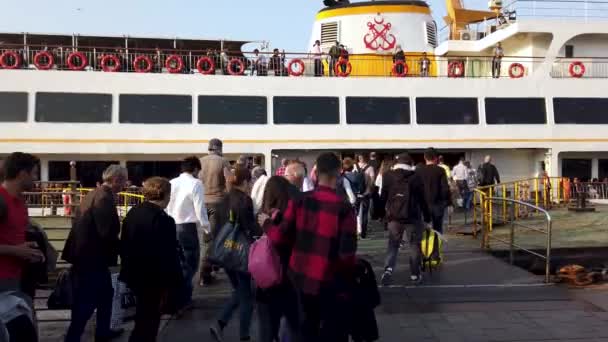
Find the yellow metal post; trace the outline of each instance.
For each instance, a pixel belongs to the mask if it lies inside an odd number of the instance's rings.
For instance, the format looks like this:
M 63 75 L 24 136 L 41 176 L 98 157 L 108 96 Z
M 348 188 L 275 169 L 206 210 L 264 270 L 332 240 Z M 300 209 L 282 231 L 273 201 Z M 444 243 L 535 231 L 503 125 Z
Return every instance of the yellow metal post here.
M 477 235 L 477 198 L 476 200 L 477 195 L 476 191 L 473 190 L 473 226 L 472 224 L 473 230 L 473 235 L 476 239 Z
M 534 178 L 534 184 L 535 200 L 535 204 L 538 208 L 539 202 L 539 182 L 537 177 L 535 180 Z
M 514 185 L 514 192 L 515 192 L 514 196 L 513 196 L 515 200 L 522 200 L 520 199 L 519 190 L 519 182 L 515 182 Z M 519 212 L 519 204 L 516 203 L 515 206 L 515 218 L 518 218 Z
M 493 197 L 493 187 L 490 187 L 489 190 L 489 195 L 487 199 L 488 215 L 489 213 L 488 224 L 488 228 L 489 232 L 491 232 L 493 228 L 492 229 L 493 223 L 493 203 L 491 199 L 489 198 Z
M 507 198 L 506 191 L 506 185 L 502 185 L 502 190 L 503 206 L 503 210 L 502 215 L 503 219 L 503 223 L 505 223 L 507 222 L 506 218 L 507 212 L 507 202 L 505 199 Z

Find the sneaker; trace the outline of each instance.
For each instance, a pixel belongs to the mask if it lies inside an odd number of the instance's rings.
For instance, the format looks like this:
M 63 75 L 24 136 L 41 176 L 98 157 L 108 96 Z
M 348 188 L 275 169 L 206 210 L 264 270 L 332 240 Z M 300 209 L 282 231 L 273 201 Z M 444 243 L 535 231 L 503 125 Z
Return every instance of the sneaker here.
M 213 338 L 218 342 L 223 342 L 223 331 L 218 322 L 215 322 L 210 328 L 210 333 Z
M 422 281 L 422 275 L 412 275 L 410 276 L 410 280 L 413 284 L 417 285 L 421 283 Z
M 388 270 L 386 270 L 382 276 L 381 280 L 381 284 L 384 286 L 386 286 L 390 285 L 392 278 L 392 271 Z

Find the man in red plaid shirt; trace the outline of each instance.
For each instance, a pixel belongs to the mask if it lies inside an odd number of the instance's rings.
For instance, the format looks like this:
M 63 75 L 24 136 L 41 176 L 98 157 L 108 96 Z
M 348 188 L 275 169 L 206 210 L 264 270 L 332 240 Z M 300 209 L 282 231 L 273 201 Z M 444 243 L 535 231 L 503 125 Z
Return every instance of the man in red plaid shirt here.
M 343 332 L 341 328 L 331 323 L 336 319 L 329 313 L 336 312 L 336 300 L 343 289 L 342 284 L 348 284 L 354 275 L 357 241 L 356 220 L 354 210 L 336 192 L 336 186 L 342 163 L 333 153 L 324 153 L 317 158 L 318 187 L 314 191 L 304 194 L 301 199 L 289 202 L 288 206 L 281 218 L 271 221 L 267 219 L 265 225 L 267 235 L 278 251 L 290 253 L 279 253 L 290 255 L 289 266 L 289 276 L 298 294 L 303 315 L 298 333 L 303 341 L 313 341 L 338 340 L 334 336 L 341 336 Z

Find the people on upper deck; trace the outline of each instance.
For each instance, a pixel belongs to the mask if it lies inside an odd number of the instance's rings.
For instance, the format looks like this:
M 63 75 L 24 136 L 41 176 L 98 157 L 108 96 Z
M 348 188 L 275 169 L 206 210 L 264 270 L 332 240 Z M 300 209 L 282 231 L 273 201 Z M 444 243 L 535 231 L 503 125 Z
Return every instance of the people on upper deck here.
M 251 76 L 265 76 L 266 74 L 266 67 L 267 63 L 265 54 L 260 54 L 259 48 L 254 50 L 254 55 L 251 62 Z
M 493 53 L 492 64 L 492 77 L 495 78 L 499 78 L 501 73 L 501 65 L 502 59 L 504 56 L 504 52 L 501 43 L 499 42 L 494 49 Z
M 428 57 L 426 52 L 423 52 L 421 57 L 419 61 L 420 76 L 423 77 L 428 77 L 431 65 L 431 61 Z
M 324 75 L 323 74 L 323 66 L 321 58 L 322 58 L 322 51 L 320 45 L 321 45 L 320 40 L 316 40 L 310 52 L 312 56 L 314 59 L 314 74 L 316 77 Z
M 329 75 L 332 76 L 335 74 L 335 67 L 340 57 L 341 52 L 340 45 L 339 41 L 336 41 L 334 45 L 330 48 L 329 53 Z
M 405 63 L 406 61 L 406 57 L 401 45 L 397 45 L 393 57 L 393 63 L 401 62 Z M 402 65 L 398 65 L 397 64 L 396 69 L 397 74 L 402 74 L 404 71 L 404 66 Z

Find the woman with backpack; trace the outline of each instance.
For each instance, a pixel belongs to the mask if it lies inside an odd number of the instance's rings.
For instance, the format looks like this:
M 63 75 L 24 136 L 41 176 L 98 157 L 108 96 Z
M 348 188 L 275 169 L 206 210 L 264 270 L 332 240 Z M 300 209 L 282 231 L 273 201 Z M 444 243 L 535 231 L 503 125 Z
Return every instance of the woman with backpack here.
M 239 328 L 240 341 L 251 341 L 250 330 L 253 312 L 254 296 L 252 289 L 251 278 L 250 274 L 242 271 L 226 268 L 225 271 L 233 288 L 233 292 L 231 297 L 225 305 L 216 323 L 210 327 L 211 335 L 219 342 L 223 341 L 223 332 L 237 308 L 239 309 L 240 330 Z M 256 222 L 254 215 L 253 202 L 251 198 L 247 193 L 251 179 L 251 172 L 243 165 L 238 165 L 234 172 L 234 176 L 231 181 L 231 187 L 225 200 L 227 205 L 225 207 L 228 211 L 226 217 L 230 217 L 231 222 L 228 222 L 237 226 L 239 231 L 244 233 L 252 242 L 256 236 L 260 236 L 261 232 Z

